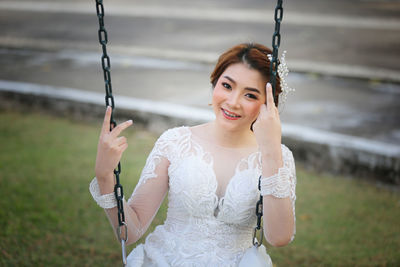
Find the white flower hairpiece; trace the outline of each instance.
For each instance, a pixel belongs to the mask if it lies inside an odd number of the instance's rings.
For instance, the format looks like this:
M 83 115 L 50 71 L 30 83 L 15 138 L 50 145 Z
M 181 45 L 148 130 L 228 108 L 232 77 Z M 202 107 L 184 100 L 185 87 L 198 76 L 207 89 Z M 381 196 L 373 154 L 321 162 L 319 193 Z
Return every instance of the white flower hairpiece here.
M 289 70 L 286 63 L 285 58 L 286 52 L 288 51 L 283 51 L 282 55 L 281 56 L 280 62 L 278 66 L 278 74 L 280 78 L 280 83 L 282 92 L 280 94 L 279 100 L 280 104 L 284 104 L 286 101 L 288 93 L 296 91 L 295 90 L 295 89 L 288 86 L 288 85 L 285 79 L 288 74 L 289 74 Z M 269 60 L 272 61 L 272 56 L 273 55 L 269 54 L 267 55 Z

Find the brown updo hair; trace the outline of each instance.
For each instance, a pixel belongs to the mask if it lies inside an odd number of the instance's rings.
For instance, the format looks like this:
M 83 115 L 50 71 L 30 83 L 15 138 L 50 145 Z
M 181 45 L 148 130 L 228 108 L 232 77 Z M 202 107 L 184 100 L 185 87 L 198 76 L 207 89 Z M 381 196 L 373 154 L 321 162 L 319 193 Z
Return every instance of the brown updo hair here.
M 246 65 L 251 69 L 259 71 L 263 78 L 268 82 L 270 79 L 270 61 L 267 55 L 272 54 L 272 50 L 265 46 L 257 43 L 245 43 L 234 46 L 225 52 L 220 56 L 216 65 L 213 71 L 210 76 L 210 80 L 214 89 L 219 78 L 222 74 L 230 65 L 238 63 L 242 63 Z M 280 79 L 277 74 L 276 87 L 275 97 L 278 101 L 279 94 L 281 93 Z

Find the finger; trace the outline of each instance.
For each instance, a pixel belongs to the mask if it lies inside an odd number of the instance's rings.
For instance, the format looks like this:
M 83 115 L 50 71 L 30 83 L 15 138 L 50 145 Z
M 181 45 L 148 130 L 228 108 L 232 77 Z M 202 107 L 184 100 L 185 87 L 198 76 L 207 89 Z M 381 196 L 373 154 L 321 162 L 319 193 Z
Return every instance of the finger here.
M 259 114 L 260 117 L 260 114 L 265 113 L 267 110 L 267 106 L 265 103 L 264 105 L 260 105 Z
M 275 106 L 274 105 L 275 109 L 274 107 L 275 111 L 275 113 L 279 118 L 279 111 L 277 107 Z
M 112 131 L 112 135 L 115 137 L 119 135 L 122 131 L 128 127 L 133 124 L 132 120 L 129 120 L 122 123 L 115 127 Z
M 104 119 L 102 127 L 102 133 L 106 133 L 109 132 L 110 126 L 110 121 L 112 110 L 113 109 L 109 106 L 107 106 Z
M 127 143 L 127 138 L 123 136 L 119 137 L 118 137 L 116 141 L 116 143 L 119 147 L 120 146 Z
M 274 105 L 274 99 L 272 91 L 273 91 L 272 88 L 271 84 L 268 82 L 266 86 L 266 90 L 267 102 L 266 100 L 267 107 L 273 107 Z
M 122 154 L 128 147 L 128 143 L 123 144 L 125 145 L 120 146 L 120 150 Z

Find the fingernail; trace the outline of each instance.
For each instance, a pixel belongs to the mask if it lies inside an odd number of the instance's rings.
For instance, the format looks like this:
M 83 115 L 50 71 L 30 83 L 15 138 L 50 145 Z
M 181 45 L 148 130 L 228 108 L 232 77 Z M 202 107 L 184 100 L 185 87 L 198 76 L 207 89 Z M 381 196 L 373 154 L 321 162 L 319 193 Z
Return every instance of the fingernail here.
M 128 124 L 129 122 L 130 124 L 134 122 L 132 120 L 128 120 Z
M 271 85 L 268 81 L 267 86 L 269 86 L 270 88 Z

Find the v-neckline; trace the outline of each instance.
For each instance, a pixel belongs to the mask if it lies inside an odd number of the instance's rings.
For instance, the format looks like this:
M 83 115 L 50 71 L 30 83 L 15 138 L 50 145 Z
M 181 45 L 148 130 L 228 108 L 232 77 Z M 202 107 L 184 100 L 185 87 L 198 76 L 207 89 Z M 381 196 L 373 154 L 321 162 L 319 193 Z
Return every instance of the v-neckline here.
M 217 207 L 214 209 L 219 209 L 221 201 L 224 201 L 228 190 L 236 176 L 238 176 L 238 172 L 239 173 L 243 171 L 238 171 L 238 168 L 244 159 L 247 162 L 252 155 L 257 154 L 260 152 L 258 150 L 250 153 L 246 157 L 240 158 L 235 167 L 234 174 L 229 179 L 224 191 L 224 194 L 219 198 L 217 194 L 219 184 L 218 181 L 216 173 L 214 167 L 214 158 L 211 152 L 206 151 L 202 145 L 197 141 L 192 138 L 193 134 L 190 128 L 186 127 L 187 130 L 189 134 L 189 140 L 187 141 L 191 142 L 196 145 L 200 148 L 203 155 L 209 155 L 209 156 L 211 160 L 211 164 L 207 164 L 211 169 L 211 171 L 214 181 L 216 184 L 216 188 L 213 193 L 214 196 L 217 200 Z M 214 217 L 218 217 L 219 211 L 218 214 Z

